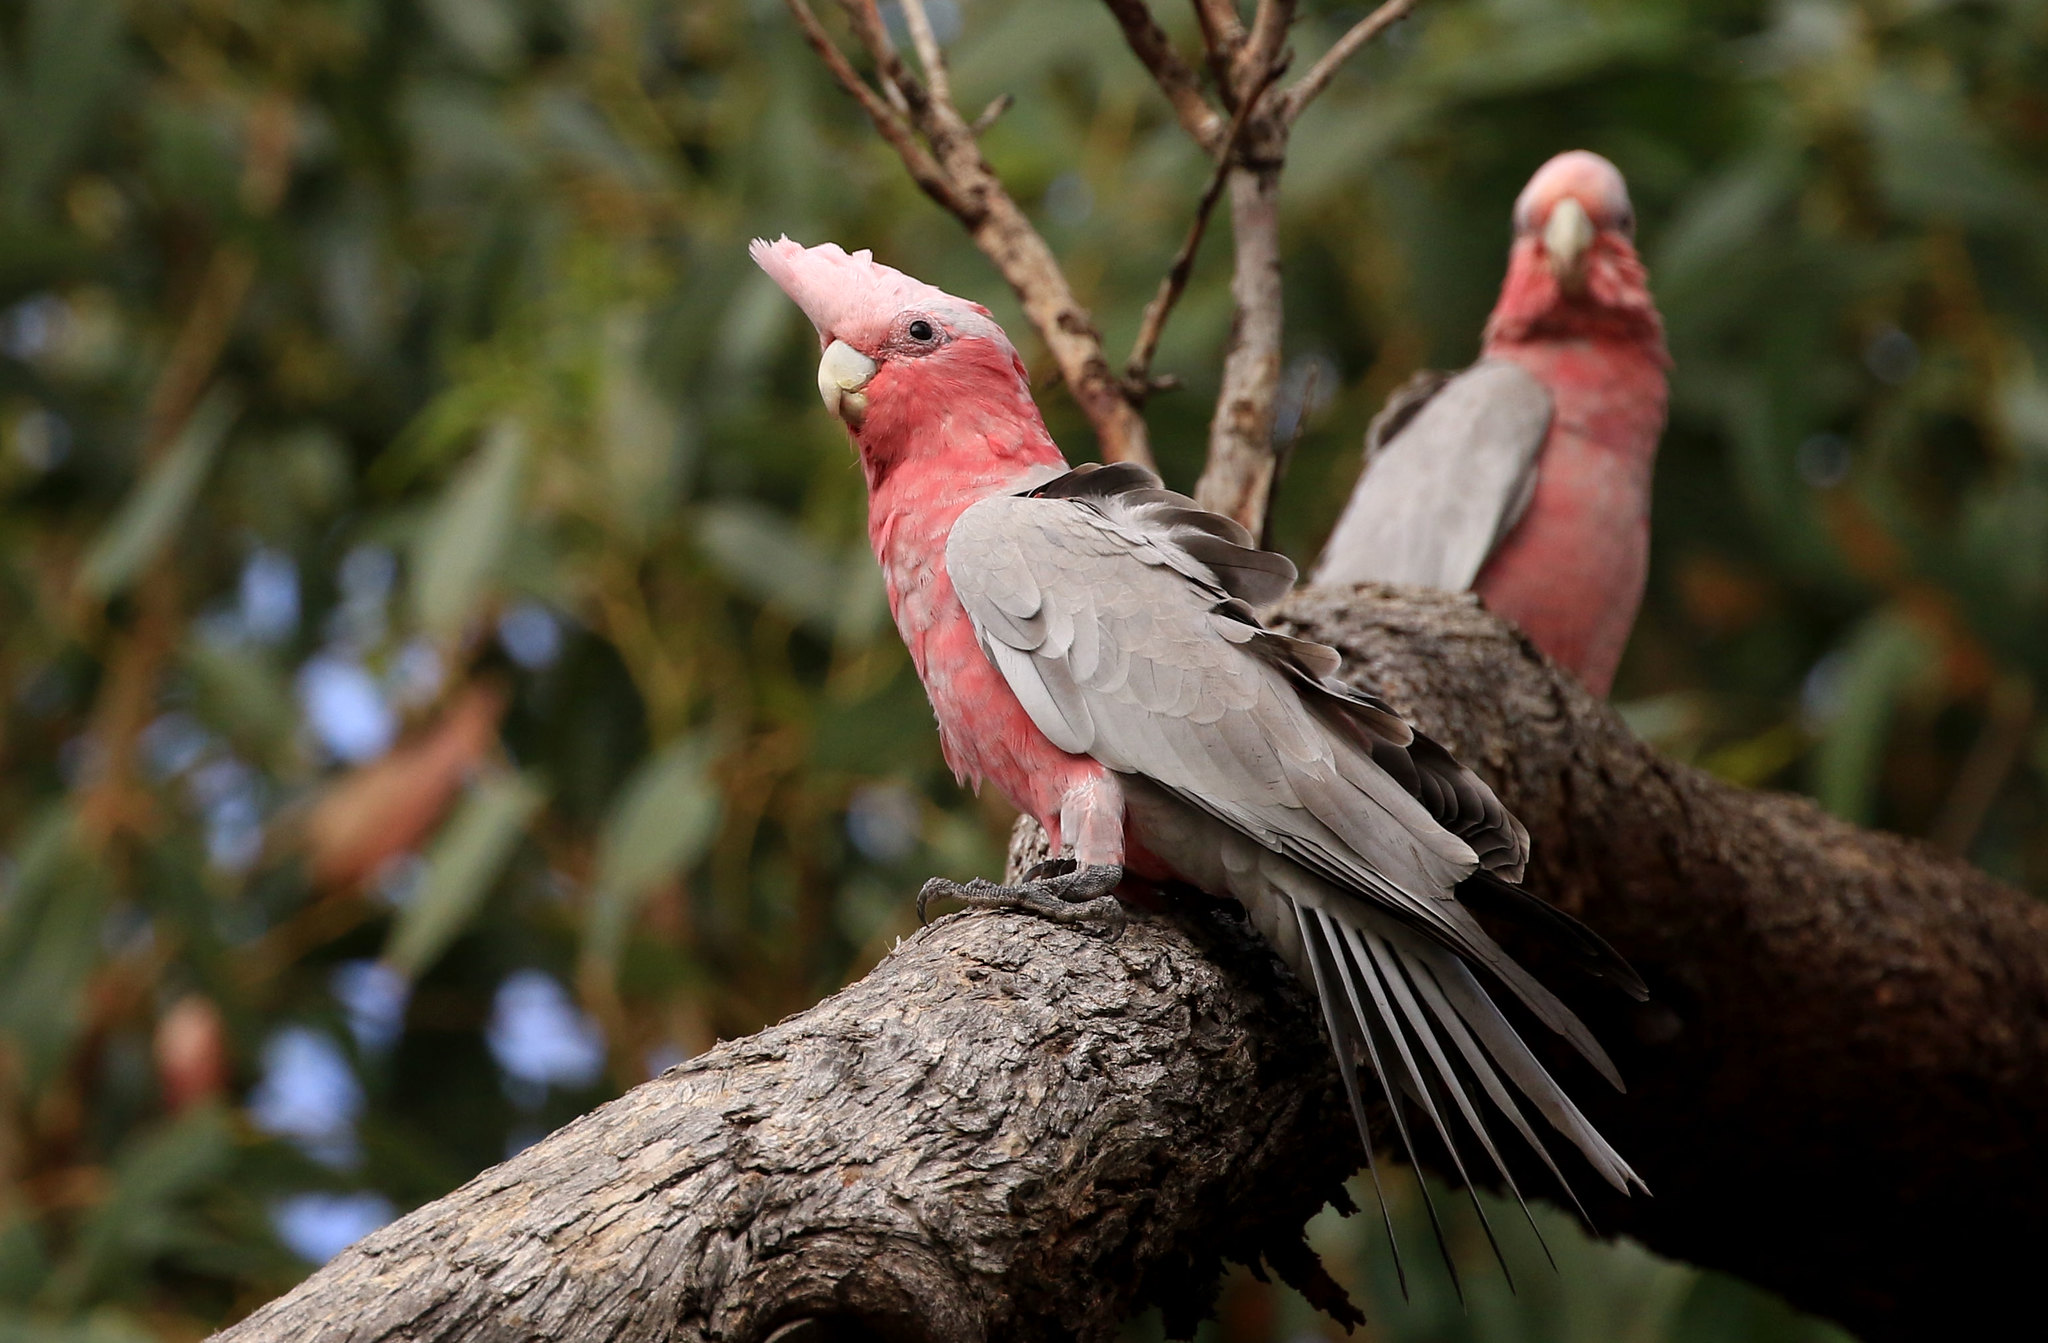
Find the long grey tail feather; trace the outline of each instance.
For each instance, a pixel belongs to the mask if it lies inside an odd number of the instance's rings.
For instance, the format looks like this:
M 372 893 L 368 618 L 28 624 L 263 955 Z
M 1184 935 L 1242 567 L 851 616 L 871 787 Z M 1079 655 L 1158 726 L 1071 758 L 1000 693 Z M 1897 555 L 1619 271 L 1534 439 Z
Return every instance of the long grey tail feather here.
M 1373 963 L 1380 986 L 1372 990 L 1384 1013 L 1386 1000 L 1390 996 L 1408 1027 L 1436 1070 L 1436 1088 L 1403 1045 L 1402 1056 L 1421 1093 L 1421 1101 L 1467 1190 L 1496 1258 L 1512 1287 L 1512 1275 L 1456 1143 L 1431 1094 L 1440 1089 L 1453 1101 L 1504 1181 L 1513 1189 L 1513 1181 L 1464 1085 L 1442 1048 L 1430 1019 L 1425 1015 L 1403 973 L 1399 959 L 1389 942 L 1369 931 L 1345 926 L 1343 932 L 1364 977 L 1367 962 Z
M 1288 901 L 1299 923 L 1328 1033 L 1331 1038 L 1350 1106 L 1363 1143 L 1376 1200 L 1380 1208 L 1404 1301 L 1409 1300 L 1409 1290 L 1398 1240 L 1377 1165 L 1374 1145 L 1350 1045 L 1350 1033 L 1343 1029 L 1327 980 L 1338 973 L 1311 929 L 1305 908 L 1296 902 Z
M 1545 1144 L 1540 1141 L 1477 1042 L 1447 1000 L 1428 962 L 1397 947 L 1413 986 L 1497 1109 L 1502 1113 L 1537 1154 L 1586 1224 L 1591 1225 L 1591 1219 Z M 1490 1153 L 1554 1268 L 1555 1260 L 1514 1179 L 1488 1139 L 1484 1138 Z
M 1551 1124 L 1575 1146 L 1600 1175 L 1624 1195 L 1636 1190 L 1648 1193 L 1647 1186 L 1584 1117 L 1531 1052 L 1466 964 L 1454 956 L 1440 952 L 1428 958 L 1439 984 L 1453 1008 L 1478 1039 L 1494 1063 Z M 1418 947 L 1425 955 L 1433 949 Z
M 1466 910 L 1454 906 L 1439 919 L 1452 929 L 1450 936 L 1437 936 L 1435 927 L 1415 930 L 1441 946 L 1443 954 L 1478 961 L 1542 1023 L 1563 1038 L 1618 1091 L 1626 1088 L 1610 1057 L 1575 1013 L 1503 950 Z M 1372 873 L 1368 886 L 1376 886 L 1380 900 L 1392 911 L 1401 908 L 1401 889 Z M 1388 921 L 1397 926 L 1413 926 L 1391 912 Z
M 1468 1077 L 1536 1153 L 1584 1218 L 1586 1212 L 1559 1166 L 1516 1102 L 1515 1090 L 1580 1151 L 1590 1165 L 1621 1192 L 1648 1188 L 1566 1097 L 1460 957 L 1393 924 L 1381 927 L 1355 922 L 1290 898 L 1357 1122 L 1370 1154 L 1371 1144 L 1352 1049 L 1358 1044 L 1389 1099 L 1397 1131 L 1412 1164 L 1416 1151 L 1397 1093 L 1406 1091 L 1434 1127 L 1469 1190 L 1474 1187 L 1444 1111 L 1454 1107 L 1535 1228 L 1532 1216 L 1468 1086 Z M 1435 1234 L 1462 1299 L 1436 1210 L 1425 1186 L 1424 1198 Z M 1505 1273 L 1507 1265 L 1482 1206 L 1479 1217 Z
M 1584 1210 L 1547 1150 L 1537 1141 L 1520 1112 L 1431 978 L 1427 963 L 1389 938 L 1378 942 L 1398 964 L 1405 980 L 1404 1009 L 1417 1024 L 1417 1034 L 1426 1044 L 1441 1075 L 1450 1078 L 1458 1076 L 1436 1036 L 1437 1028 L 1449 1037 L 1469 1072 L 1527 1141 L 1531 1142 L 1584 1219 Z M 1465 1120 L 1513 1196 L 1538 1243 L 1555 1270 L 1556 1260 L 1508 1165 L 1502 1157 L 1469 1092 L 1461 1086 L 1448 1087 Z M 1430 1018 L 1422 1017 L 1417 1000 L 1428 1008 Z
M 1383 960 L 1380 946 L 1366 933 L 1317 910 L 1327 938 L 1348 948 L 1353 975 L 1346 982 L 1362 984 L 1372 999 L 1378 1022 L 1393 1047 L 1390 1058 L 1400 1064 L 1403 1087 L 1431 1122 L 1469 1195 L 1498 1263 L 1512 1286 L 1512 1275 L 1456 1143 L 1441 1115 L 1428 1074 L 1420 1067 L 1407 1039 L 1415 1024 L 1412 1016 L 1406 1031 L 1392 1001 L 1399 996 L 1390 954 Z M 1445 1072 L 1437 1080 L 1442 1088 L 1459 1091 L 1455 1075 Z M 1366 1017 L 1353 989 L 1351 1002 L 1363 1021 Z M 1425 1030 L 1419 1033 L 1434 1055 L 1434 1043 Z M 1399 1113 L 1392 1087 L 1387 1088 L 1391 1102 Z
M 1393 1056 L 1390 1048 L 1383 1053 L 1380 1041 L 1386 1022 L 1384 1016 L 1366 1012 L 1360 1000 L 1355 976 L 1344 969 L 1349 963 L 1336 925 L 1318 909 L 1305 910 L 1298 902 L 1294 907 L 1303 925 L 1312 965 L 1317 966 L 1318 989 L 1329 1014 L 1331 998 L 1324 973 L 1340 982 L 1352 1011 L 1345 1019 L 1352 1028 L 1344 1034 L 1360 1039 L 1364 1044 L 1366 1057 L 1389 1103 L 1390 1113 L 1418 1183 L 1436 1243 L 1461 1304 L 1464 1300 L 1462 1284 L 1432 1197 L 1428 1190 L 1399 1097 L 1399 1090 L 1416 1079 L 1410 1073 L 1396 1074 L 1385 1061 Z M 1348 1039 L 1333 1035 L 1332 1043 L 1341 1060 L 1351 1045 Z

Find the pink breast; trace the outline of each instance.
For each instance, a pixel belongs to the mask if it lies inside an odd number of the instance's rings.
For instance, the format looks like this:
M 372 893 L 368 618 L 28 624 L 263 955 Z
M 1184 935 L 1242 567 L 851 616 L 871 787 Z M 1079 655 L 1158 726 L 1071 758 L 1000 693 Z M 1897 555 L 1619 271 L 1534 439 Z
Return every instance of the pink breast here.
M 899 515 L 872 530 L 888 590 L 892 613 L 936 714 L 944 757 L 957 778 L 978 788 L 991 783 L 1013 806 L 1044 824 L 1056 848 L 1060 843 L 1059 812 L 1062 799 L 1078 784 L 1106 772 L 1096 760 L 1059 750 L 1033 724 L 1012 690 L 982 650 L 943 565 L 944 537 L 965 505 L 922 512 L 914 517 Z
M 1536 490 L 1521 521 L 1490 558 L 1473 585 L 1491 610 L 1515 622 L 1553 659 L 1572 671 L 1597 695 L 1607 693 L 1636 618 L 1647 572 L 1651 476 L 1665 409 L 1663 368 L 1634 348 L 1584 341 L 1513 347 L 1493 352 L 1521 363 L 1553 390 L 1554 418 L 1539 460 Z

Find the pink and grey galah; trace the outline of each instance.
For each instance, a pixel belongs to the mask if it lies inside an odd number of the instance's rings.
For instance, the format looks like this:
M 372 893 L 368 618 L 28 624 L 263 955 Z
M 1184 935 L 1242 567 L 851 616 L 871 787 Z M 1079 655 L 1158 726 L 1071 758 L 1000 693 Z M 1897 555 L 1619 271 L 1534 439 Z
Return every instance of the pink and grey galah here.
M 811 319 L 823 348 L 817 383 L 826 405 L 849 429 L 869 486 L 869 531 L 895 620 L 934 708 L 946 761 L 963 780 L 991 783 L 1073 857 L 1042 864 L 1015 886 L 933 879 L 918 900 L 948 895 L 972 906 L 1019 908 L 1064 921 L 1121 923 L 1120 884 L 1187 885 L 1241 902 L 1255 928 L 1317 994 L 1368 1155 L 1373 1152 L 1359 1076 L 1367 1068 L 1389 1097 L 1405 1095 L 1463 1169 L 1464 1133 L 1513 1187 L 1495 1138 L 1505 1123 L 1563 1180 L 1529 1113 L 1559 1132 L 1622 1193 L 1642 1183 L 1569 1099 L 1494 1001 L 1502 989 L 1619 1087 L 1613 1064 L 1580 1020 L 1501 949 L 1460 899 L 1461 890 L 1547 931 L 1591 969 L 1641 997 L 1642 982 L 1595 934 L 1519 888 L 1529 837 L 1486 784 L 1379 700 L 1339 682 L 1336 651 L 1265 627 L 1255 612 L 1293 587 L 1295 566 L 1133 464 L 1068 466 L 1031 398 L 1024 363 L 987 309 L 832 244 L 806 248 L 787 239 L 754 242 L 751 255 Z M 1411 1152 L 1409 1116 L 1395 1103 L 1396 1124 Z
M 1585 150 L 1554 156 L 1532 177 L 1515 204 L 1508 276 L 1486 328 L 1480 361 L 1458 374 L 1422 373 L 1396 392 L 1366 434 L 1366 467 L 1312 576 L 1317 583 L 1390 582 L 1477 592 L 1489 609 L 1517 623 L 1543 651 L 1599 695 L 1608 693 L 1639 608 L 1647 570 L 1652 470 L 1666 411 L 1667 355 L 1661 323 L 1633 245 L 1634 216 L 1623 177 L 1608 160 Z

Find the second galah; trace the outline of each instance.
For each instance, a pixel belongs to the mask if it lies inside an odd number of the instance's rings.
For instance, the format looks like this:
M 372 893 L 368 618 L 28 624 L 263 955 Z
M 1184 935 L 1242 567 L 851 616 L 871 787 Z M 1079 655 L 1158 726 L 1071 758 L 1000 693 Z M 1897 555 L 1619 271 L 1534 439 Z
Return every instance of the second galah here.
M 1647 569 L 1652 468 L 1666 413 L 1666 353 L 1661 323 L 1633 245 L 1634 216 L 1623 178 L 1608 159 L 1574 150 L 1543 164 L 1517 199 L 1507 279 L 1485 331 L 1481 360 L 1457 375 L 1422 373 L 1393 396 L 1367 432 L 1366 467 L 1312 577 L 1319 583 L 1391 582 L 1477 592 L 1489 609 L 1516 622 L 1543 651 L 1602 696 L 1609 690 L 1640 605 Z
M 1133 465 L 1069 467 L 1043 425 L 1018 354 L 987 310 L 836 245 L 805 248 L 787 239 L 753 244 L 753 257 L 811 319 L 823 348 L 817 387 L 850 432 L 869 486 L 869 531 L 896 622 L 935 711 L 946 761 L 963 780 L 991 783 L 1073 857 L 1042 865 L 1018 884 L 930 882 L 919 900 L 948 895 L 973 906 L 1021 908 L 1064 921 L 1121 921 L 1120 884 L 1185 884 L 1241 902 L 1257 930 L 1318 994 L 1362 1134 L 1367 1122 L 1358 1070 L 1369 1069 L 1389 1097 L 1406 1096 L 1456 1159 L 1474 1141 L 1512 1188 L 1494 1138 L 1505 1123 L 1559 1171 L 1531 1119 L 1560 1131 L 1597 1172 L 1624 1193 L 1639 1180 L 1554 1081 L 1494 1000 L 1503 989 L 1619 1086 L 1610 1060 L 1576 1015 L 1503 952 L 1459 898 L 1476 890 L 1556 936 L 1584 962 L 1640 995 L 1641 982 L 1595 935 L 1519 888 L 1529 837 L 1485 784 L 1379 700 L 1340 683 L 1334 650 L 1266 628 L 1254 612 L 1294 585 L 1294 565 Z M 1405 1143 L 1410 1120 L 1397 1100 L 1393 1110 Z

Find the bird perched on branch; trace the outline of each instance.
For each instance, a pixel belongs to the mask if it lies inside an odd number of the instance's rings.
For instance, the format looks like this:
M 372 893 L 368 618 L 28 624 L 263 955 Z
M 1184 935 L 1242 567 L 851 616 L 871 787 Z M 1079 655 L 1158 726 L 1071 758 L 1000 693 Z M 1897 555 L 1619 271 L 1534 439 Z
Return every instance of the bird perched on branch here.
M 1315 583 L 1391 582 L 1476 591 L 1490 610 L 1517 623 L 1543 651 L 1603 696 L 1611 684 L 1639 607 L 1647 571 L 1651 475 L 1666 411 L 1666 352 L 1661 323 L 1633 245 L 1634 217 L 1623 176 L 1607 159 L 1574 150 L 1544 163 L 1517 199 L 1507 279 L 1485 330 L 1481 360 L 1460 374 L 1420 373 L 1392 397 L 1367 432 L 1365 469 L 1314 573 Z
M 869 487 L 869 530 L 895 619 L 935 711 L 946 761 L 963 780 L 991 783 L 1073 857 L 1039 865 L 1018 885 L 932 880 L 919 896 L 1032 911 L 1061 921 L 1121 923 L 1120 884 L 1180 882 L 1242 902 L 1256 928 L 1318 995 L 1369 1156 L 1372 1150 L 1358 1069 L 1367 1069 L 1390 1097 L 1406 1096 L 1463 1169 L 1464 1133 L 1513 1187 L 1495 1138 L 1505 1123 L 1564 1178 L 1530 1119 L 1550 1124 L 1620 1191 L 1641 1183 L 1550 1077 L 1493 998 L 1503 990 L 1619 1087 L 1612 1063 L 1576 1016 L 1501 950 L 1460 899 L 1461 889 L 1545 929 L 1589 966 L 1641 996 L 1641 981 L 1595 934 L 1519 888 L 1529 837 L 1483 782 L 1379 700 L 1340 683 L 1336 651 L 1265 627 L 1254 611 L 1292 588 L 1295 566 L 1132 464 L 1069 468 L 1031 400 L 1024 364 L 988 310 L 831 244 L 806 249 L 789 240 L 753 243 L 752 256 L 808 315 L 823 347 L 817 387 L 856 445 Z M 1396 1102 L 1396 1121 L 1407 1144 L 1410 1119 Z

